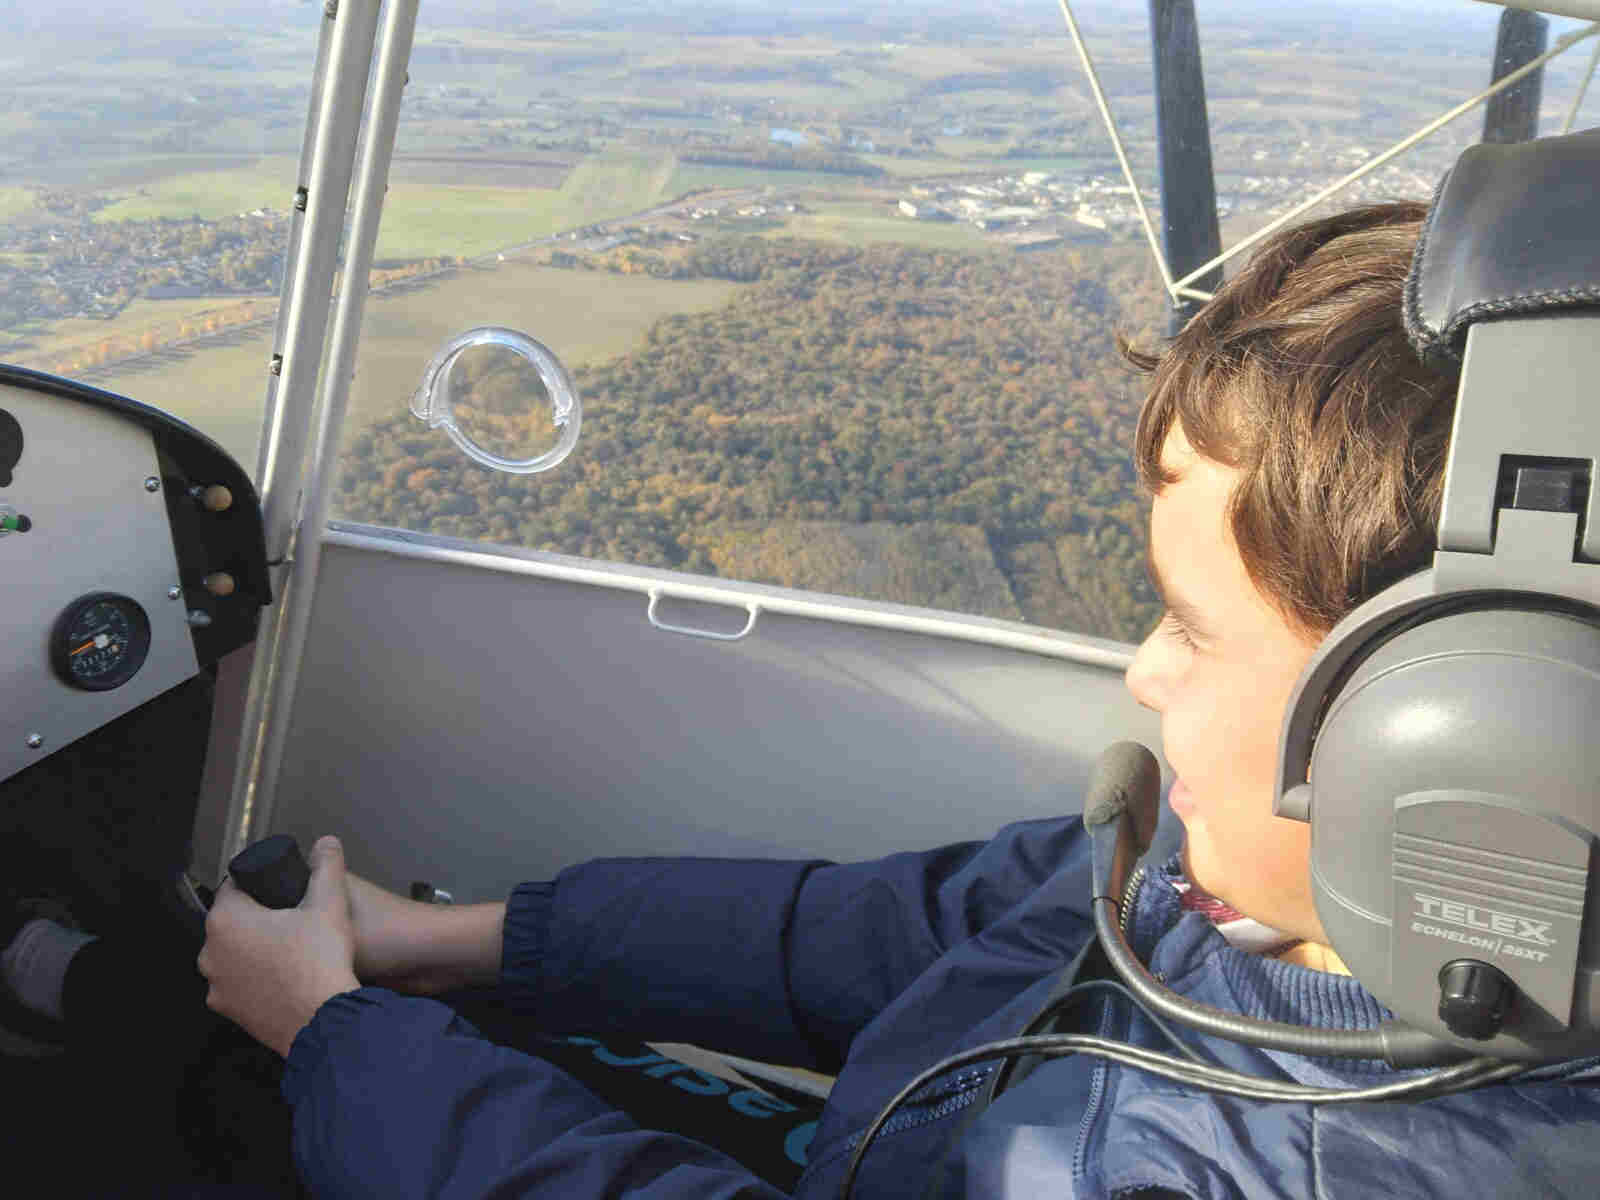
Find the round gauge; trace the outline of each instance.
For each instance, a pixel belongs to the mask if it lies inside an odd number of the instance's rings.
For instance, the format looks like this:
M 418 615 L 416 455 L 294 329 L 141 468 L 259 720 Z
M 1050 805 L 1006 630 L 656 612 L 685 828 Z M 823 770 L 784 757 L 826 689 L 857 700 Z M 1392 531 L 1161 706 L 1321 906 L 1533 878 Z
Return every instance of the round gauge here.
M 144 609 L 132 598 L 111 593 L 91 593 L 71 603 L 57 619 L 51 637 L 51 663 L 57 675 L 70 686 L 89 691 L 111 690 L 129 681 L 144 664 L 151 645 L 151 627 Z

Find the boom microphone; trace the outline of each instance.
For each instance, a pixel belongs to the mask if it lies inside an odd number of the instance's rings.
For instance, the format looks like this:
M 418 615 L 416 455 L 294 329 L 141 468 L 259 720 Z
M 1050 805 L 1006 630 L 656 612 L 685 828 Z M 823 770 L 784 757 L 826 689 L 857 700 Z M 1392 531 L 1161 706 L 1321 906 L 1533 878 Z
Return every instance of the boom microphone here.
M 1121 741 L 1109 747 L 1097 762 L 1086 798 L 1083 816 L 1084 823 L 1092 830 L 1111 821 L 1127 810 L 1134 819 L 1134 829 L 1138 839 L 1137 852 L 1141 854 L 1148 848 L 1156 827 L 1160 771 L 1156 758 L 1148 748 L 1135 741 Z
M 1083 821 L 1092 836 L 1093 901 L 1106 900 L 1118 905 L 1134 861 L 1148 849 L 1157 826 L 1160 768 L 1151 750 L 1136 741 L 1119 741 L 1103 752 L 1093 772 L 1083 811 Z

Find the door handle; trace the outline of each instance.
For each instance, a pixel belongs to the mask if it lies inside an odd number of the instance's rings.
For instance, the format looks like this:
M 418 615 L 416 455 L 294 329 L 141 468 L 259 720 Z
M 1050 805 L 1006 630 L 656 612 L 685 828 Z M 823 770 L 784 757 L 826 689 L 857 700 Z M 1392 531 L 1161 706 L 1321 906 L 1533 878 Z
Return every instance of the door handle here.
M 426 881 L 413 881 L 409 887 L 410 899 L 438 905 L 446 905 L 453 904 L 453 897 L 451 893 L 435 887 Z
M 743 605 L 749 617 L 743 629 L 736 633 L 728 634 L 665 623 L 656 618 L 656 608 L 662 594 L 660 590 L 652 588 L 649 592 L 649 605 L 647 609 L 647 617 L 653 626 L 664 631 L 716 640 L 740 640 L 749 634 L 755 626 L 760 609 L 759 605 L 752 601 L 747 602 Z

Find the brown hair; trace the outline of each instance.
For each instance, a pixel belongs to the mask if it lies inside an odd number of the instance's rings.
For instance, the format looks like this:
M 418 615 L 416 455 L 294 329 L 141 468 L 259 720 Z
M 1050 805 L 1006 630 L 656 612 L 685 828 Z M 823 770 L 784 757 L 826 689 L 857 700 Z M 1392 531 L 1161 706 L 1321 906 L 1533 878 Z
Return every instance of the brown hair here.
M 1364 206 L 1285 230 L 1271 236 L 1159 355 L 1139 351 L 1118 335 L 1118 348 L 1136 367 L 1153 374 L 1135 434 L 1139 483 L 1154 494 L 1178 478 L 1160 470 L 1160 452 L 1175 418 L 1200 455 L 1242 472 L 1225 515 L 1249 578 L 1294 629 L 1317 640 L 1362 601 L 1431 561 L 1442 503 L 1444 472 L 1458 377 L 1424 368 L 1408 341 L 1402 322 L 1402 294 L 1426 207 L 1416 202 Z

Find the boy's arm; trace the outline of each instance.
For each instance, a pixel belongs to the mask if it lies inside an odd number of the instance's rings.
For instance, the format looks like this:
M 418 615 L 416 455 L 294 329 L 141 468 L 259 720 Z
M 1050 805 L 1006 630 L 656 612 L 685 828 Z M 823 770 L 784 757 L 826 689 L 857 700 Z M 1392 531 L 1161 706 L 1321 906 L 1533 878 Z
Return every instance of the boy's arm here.
M 497 987 L 500 978 L 506 902 L 500 901 L 461 906 L 432 904 L 420 909 L 404 928 L 404 947 L 394 954 L 404 965 L 403 970 L 368 981 L 409 994 L 433 995 L 458 989 Z
M 280 1091 L 293 1113 L 293 1152 L 298 1174 L 312 1194 L 323 1196 L 441 1197 L 491 1195 L 557 1199 L 625 1194 L 634 1200 L 704 1200 L 708 1197 L 779 1200 L 785 1195 L 727 1154 L 692 1138 L 643 1128 L 550 1062 L 489 1041 L 446 1005 L 372 986 L 332 996 L 297 1035 L 286 1060 Z
M 755 1059 L 837 1073 L 856 1034 L 947 951 L 981 932 L 1059 871 L 1079 864 L 1085 879 L 1062 887 L 1069 918 L 1076 912 L 1083 929 L 1057 928 L 1061 937 L 1088 936 L 1087 838 L 1077 815 L 1011 824 L 991 838 L 852 864 L 750 859 L 676 858 L 599 859 L 566 869 L 553 882 L 520 884 L 504 908 L 500 981 L 511 1005 L 527 1010 L 542 1028 L 559 1032 L 624 1033 L 649 1041 L 683 1042 Z M 482 938 L 494 919 L 487 915 L 461 925 L 462 945 L 476 944 L 480 969 L 489 963 Z

